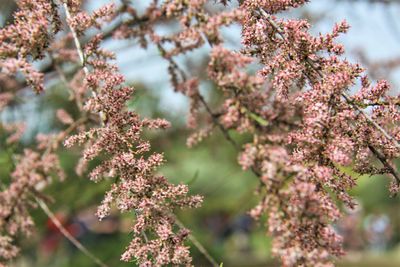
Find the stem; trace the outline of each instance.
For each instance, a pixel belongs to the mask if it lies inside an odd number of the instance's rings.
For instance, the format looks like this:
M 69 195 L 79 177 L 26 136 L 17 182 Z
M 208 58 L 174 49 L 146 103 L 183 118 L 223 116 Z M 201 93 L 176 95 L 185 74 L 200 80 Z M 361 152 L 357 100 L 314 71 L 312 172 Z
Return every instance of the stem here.
M 40 199 L 36 197 L 35 196 L 35 200 L 39 205 L 40 207 L 51 220 L 54 224 L 65 237 L 79 250 L 90 258 L 98 265 L 102 267 L 110 267 L 107 265 L 98 258 L 95 256 L 83 245 L 66 230 L 61 223 L 55 216 L 54 214 L 44 202 Z
M 66 15 L 67 23 L 68 27 L 70 30 L 72 34 L 74 42 L 82 67 L 83 70 L 86 76 L 90 74 L 89 70 L 86 65 L 86 58 L 79 40 L 77 33 L 73 27 L 68 23 L 68 21 L 72 19 L 67 3 L 63 2 L 63 7 Z M 100 111 L 99 114 L 100 119 L 102 125 L 104 122 L 104 116 L 102 111 Z M 96 90 L 91 90 L 92 96 L 95 98 L 97 95 L 95 91 Z
M 69 9 L 67 3 L 63 2 L 63 7 L 65 11 L 67 22 L 67 24 L 72 34 L 75 45 L 77 49 L 77 51 L 83 70 L 87 76 L 89 73 L 89 71 L 85 63 L 85 58 L 84 53 L 79 40 L 78 37 L 77 33 L 73 27 L 68 23 L 69 22 L 67 21 L 72 19 L 71 13 L 70 15 Z
M 194 235 L 190 234 L 188 236 L 189 239 L 193 244 L 206 258 L 212 265 L 213 267 L 217 267 L 220 266 L 217 262 L 208 252 L 205 248 L 198 240 Z M 178 227 L 182 229 L 186 228 L 185 226 L 180 220 L 175 217 L 175 222 Z

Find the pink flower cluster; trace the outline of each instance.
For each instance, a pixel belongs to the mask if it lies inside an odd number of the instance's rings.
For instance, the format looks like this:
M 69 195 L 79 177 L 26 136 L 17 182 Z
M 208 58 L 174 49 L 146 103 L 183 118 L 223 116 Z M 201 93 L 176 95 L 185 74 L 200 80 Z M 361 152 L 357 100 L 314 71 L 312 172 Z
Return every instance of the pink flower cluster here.
M 29 62 L 29 58 L 35 60 L 43 57 L 47 47 L 51 41 L 53 36 L 59 30 L 59 23 L 58 14 L 54 6 L 51 2 L 44 0 L 35 1 L 27 0 L 18 1 L 19 10 L 14 15 L 14 23 L 0 30 L 0 67 L 4 73 L 15 75 L 19 70 L 24 74 L 28 82 L 32 85 L 37 93 L 43 90 L 42 84 L 43 80 L 43 75 L 35 70 L 33 68 Z
M 41 154 L 26 148 L 24 153 L 19 159 L 14 171 L 11 175 L 11 181 L 7 188 L 0 192 L 0 265 L 5 262 L 14 258 L 17 254 L 19 250 L 13 243 L 14 239 L 21 233 L 25 235 L 30 235 L 34 224 L 29 212 L 32 205 L 31 201 L 32 195 L 32 191 L 40 191 L 43 186 L 51 181 L 53 176 L 63 179 L 64 175 L 59 163 L 58 158 L 55 154 L 49 152 Z
M 102 219 L 108 215 L 113 204 L 122 212 L 131 212 L 136 216 L 135 223 L 132 229 L 134 238 L 120 259 L 127 261 L 136 259 L 141 266 L 160 266 L 170 264 L 188 265 L 191 261 L 188 248 L 183 242 L 189 233 L 183 228 L 177 234 L 174 230 L 175 219 L 173 213 L 176 208 L 197 207 L 201 202 L 201 196 L 188 196 L 188 188 L 184 185 L 173 185 L 164 177 L 155 173 L 156 169 L 164 162 L 163 155 L 158 153 L 150 153 L 150 144 L 141 138 L 144 129 L 156 129 L 169 127 L 169 123 L 161 119 L 142 119 L 135 112 L 127 110 L 126 103 L 132 96 L 134 91 L 132 87 L 123 86 L 124 78 L 118 72 L 117 67 L 107 62 L 113 55 L 99 48 L 101 36 L 97 35 L 84 48 L 85 67 L 92 69 L 86 75 L 83 86 L 87 92 L 93 92 L 93 96 L 87 100 L 83 108 L 89 113 L 100 114 L 101 126 L 69 137 L 65 142 L 68 148 L 76 143 L 83 144 L 90 144 L 82 151 L 83 163 L 101 157 L 102 162 L 89 173 L 89 177 L 94 181 L 98 181 L 103 178 L 114 179 L 115 183 L 111 186 L 97 212 L 98 218 Z M 82 13 L 77 13 L 69 22 L 70 29 L 75 30 L 73 21 L 78 21 Z M 97 12 L 93 15 L 84 15 L 90 17 L 93 22 L 101 12 Z M 84 28 L 80 28 L 78 32 L 83 32 Z M 93 26 L 89 23 L 86 27 Z

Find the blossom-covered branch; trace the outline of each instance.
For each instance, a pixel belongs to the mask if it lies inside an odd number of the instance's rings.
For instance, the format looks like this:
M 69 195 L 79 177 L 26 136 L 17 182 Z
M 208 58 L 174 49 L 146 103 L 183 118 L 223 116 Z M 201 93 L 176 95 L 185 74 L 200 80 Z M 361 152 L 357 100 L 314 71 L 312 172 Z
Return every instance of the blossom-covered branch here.
M 250 169 L 259 181 L 259 204 L 249 212 L 258 221 L 266 215 L 266 230 L 273 239 L 272 253 L 280 258 L 284 266 L 332 266 L 334 258 L 343 255 L 341 240 L 332 225 L 341 215 L 340 206 L 354 207 L 355 203 L 349 192 L 357 183 L 357 178 L 348 174 L 348 168 L 360 175 L 386 174 L 392 181 L 389 190 L 395 195 L 400 189 L 400 177 L 393 162 L 400 154 L 400 97 L 389 95 L 390 87 L 386 81 L 371 82 L 360 65 L 352 63 L 343 58 L 344 48 L 337 40 L 338 36 L 347 32 L 349 25 L 345 22 L 337 23 L 329 34 L 310 34 L 311 25 L 305 19 L 285 18 L 285 13 L 306 4 L 308 0 L 245 0 L 234 3 L 219 1 L 224 5 L 205 0 L 153 0 L 140 13 L 132 2 L 122 0 L 119 7 L 107 5 L 89 14 L 83 10 L 79 0 L 70 0 L 59 3 L 37 0 L 20 0 L 15 22 L 0 31 L 0 66 L 7 77 L 21 71 L 37 93 L 43 91 L 43 74 L 32 68 L 32 61 L 51 55 L 52 66 L 70 86 L 70 94 L 82 116 L 75 119 L 63 110 L 57 111 L 57 118 L 68 127 L 54 139 L 43 138 L 38 151 L 28 150 L 18 161 L 11 183 L 0 195 L 3 200 L 0 224 L 2 232 L 10 231 L 11 235 L 1 235 L 2 258 L 8 260 L 16 255 L 17 249 L 11 242 L 16 233 L 32 226 L 23 224 L 21 218 L 29 218 L 28 208 L 35 186 L 53 172 L 62 175 L 55 151 L 68 134 L 77 133 L 64 140 L 67 147 L 79 144 L 83 149 L 77 168 L 79 175 L 88 172 L 88 163 L 98 158 L 98 165 L 89 171 L 89 178 L 95 182 L 105 179 L 114 181 L 97 212 L 100 219 L 108 215 L 113 205 L 123 212 L 128 212 L 135 216 L 132 241 L 120 259 L 126 261 L 136 260 L 141 266 L 190 265 L 192 260 L 185 242 L 189 234 L 174 216 L 174 209 L 199 206 L 200 196 L 189 196 L 187 186 L 170 184 L 165 177 L 157 174 L 157 168 L 164 163 L 163 155 L 151 151 L 150 144 L 143 136 L 144 129 L 162 129 L 170 126 L 164 119 L 144 119 L 126 107 L 126 102 L 134 96 L 134 88 L 124 85 L 124 78 L 113 63 L 114 54 L 101 48 L 103 38 L 136 39 L 142 48 L 154 45 L 167 62 L 172 88 L 190 98 L 187 126 L 197 131 L 186 141 L 190 147 L 198 144 L 216 129 L 221 130 L 223 135 L 238 151 L 238 162 L 244 170 Z M 225 45 L 220 29 L 234 24 L 241 26 L 242 49 L 235 51 Z M 206 66 L 199 64 L 198 71 L 186 70 L 177 58 L 189 57 L 198 49 L 209 52 Z M 218 98 L 210 102 L 200 90 L 204 78 L 213 82 Z M 81 66 L 69 83 L 63 74 L 65 62 Z M 0 107 L 6 107 L 13 97 L 12 91 L 0 94 Z M 232 137 L 232 131 L 250 136 L 251 142 L 240 143 Z M 64 10 L 69 33 L 63 32 L 58 12 Z M 111 21 L 115 22 L 109 31 L 103 31 L 103 24 Z M 171 26 L 171 31 L 158 31 L 157 26 Z M 97 28 L 95 35 L 89 37 L 88 29 Z M 55 40 L 54 34 L 60 31 L 65 35 Z M 9 139 L 14 140 L 20 135 L 18 131 Z M 212 264 L 216 264 L 210 255 L 205 254 Z M 218 12 L 211 7 L 211 2 L 218 7 Z M 204 118 L 200 113 L 204 111 L 209 115 Z M 16 198 L 15 191 L 24 197 Z
M 107 193 L 97 213 L 100 219 L 108 215 L 113 201 L 121 212 L 133 212 L 136 216 L 135 224 L 133 228 L 134 238 L 121 258 L 124 262 L 136 259 L 141 266 L 175 264 L 189 265 L 191 260 L 187 246 L 183 243 L 188 234 L 187 229 L 181 229 L 178 233 L 174 233 L 174 219 L 172 215 L 175 208 L 192 207 L 198 206 L 202 198 L 198 196 L 187 197 L 188 189 L 184 184 L 176 186 L 169 183 L 165 177 L 156 175 L 153 171 L 164 162 L 162 154 L 154 153 L 147 157 L 142 155 L 150 151 L 150 143 L 144 140 L 140 136 L 144 128 L 153 129 L 169 127 L 169 123 L 164 120 L 139 119 L 139 114 L 126 110 L 125 103 L 132 96 L 133 88 L 123 86 L 124 78 L 117 72 L 117 68 L 105 61 L 114 58 L 112 54 L 99 48 L 102 35 L 97 35 L 91 42 L 87 44 L 83 51 L 77 39 L 77 33 L 82 33 L 96 23 L 96 19 L 112 15 L 113 6 L 106 6 L 91 16 L 81 12 L 71 15 L 69 10 L 77 7 L 64 4 L 68 24 L 72 32 L 86 76 L 84 86 L 89 91 L 94 92 L 93 96 L 87 100 L 84 108 L 93 113 L 101 113 L 102 126 L 69 138 L 65 143 L 67 147 L 77 143 L 82 144 L 86 142 L 91 143 L 83 152 L 83 160 L 86 162 L 102 154 L 106 158 L 101 164 L 94 168 L 89 175 L 92 180 L 98 181 L 103 177 L 115 178 L 115 183 Z M 78 24 L 84 17 L 87 24 Z M 147 232 L 152 233 L 152 238 L 148 238 Z M 88 70 L 89 65 L 93 70 Z

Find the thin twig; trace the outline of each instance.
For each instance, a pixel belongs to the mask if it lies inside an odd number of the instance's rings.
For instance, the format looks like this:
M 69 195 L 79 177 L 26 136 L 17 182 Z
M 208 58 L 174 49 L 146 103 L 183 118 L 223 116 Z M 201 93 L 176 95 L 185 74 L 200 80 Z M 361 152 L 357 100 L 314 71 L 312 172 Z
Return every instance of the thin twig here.
M 218 126 L 225 138 L 226 139 L 237 149 L 239 149 L 239 146 L 231 136 L 225 127 L 219 122 L 218 117 L 211 109 L 210 107 L 203 96 L 198 92 L 197 91 L 197 96 L 211 118 L 213 120 L 214 124 Z M 182 81 L 186 81 L 187 80 L 187 76 L 184 70 L 174 61 L 172 57 L 164 57 L 170 64 L 174 69 L 178 71 L 181 77 Z M 163 46 L 159 43 L 158 42 L 157 46 L 160 51 L 164 56 L 167 52 Z
M 69 11 L 69 10 L 68 6 L 66 2 L 64 2 L 63 5 L 66 17 L 68 26 L 72 34 L 75 46 L 76 46 L 77 51 L 83 70 L 87 76 L 89 73 L 89 71 L 85 63 L 85 56 L 78 37 L 76 30 L 72 27 L 68 21 L 72 19 L 72 17 Z
M 40 199 L 36 197 L 35 196 L 35 201 L 37 202 L 39 206 L 45 213 L 50 219 L 53 223 L 66 238 L 79 250 L 94 261 L 96 264 L 102 267 L 110 267 L 107 265 L 94 255 L 82 244 L 68 232 L 54 214 L 44 202 Z
M 193 244 L 207 259 L 212 265 L 213 267 L 217 267 L 220 266 L 217 262 L 208 252 L 205 248 L 198 240 L 194 235 L 190 234 L 188 236 L 189 239 Z M 176 225 L 182 229 L 186 229 L 185 225 L 175 216 L 175 221 Z
M 87 76 L 91 73 L 86 65 L 86 57 L 83 50 L 78 37 L 76 30 L 72 27 L 68 21 L 72 19 L 67 3 L 63 2 L 63 7 L 66 15 L 67 23 L 67 24 L 72 34 L 74 42 L 80 61 L 83 70 L 86 76 Z M 104 115 L 102 111 L 100 111 L 99 114 L 101 124 L 104 124 Z M 91 90 L 92 95 L 94 98 L 98 95 L 97 94 L 95 90 Z
M 206 101 L 203 96 L 199 93 L 197 94 L 201 103 L 202 103 L 206 110 L 209 114 L 213 121 L 215 125 L 217 125 L 220 130 L 224 136 L 226 140 L 230 142 L 235 149 L 239 150 L 240 148 L 238 144 L 236 142 L 230 135 L 227 129 L 219 122 L 218 117 L 211 109 Z
M 383 155 L 376 149 L 373 146 L 369 145 L 369 148 L 376 156 L 381 162 L 388 172 L 389 172 L 393 175 L 396 180 L 397 185 L 400 185 L 400 177 L 396 171 L 392 166 L 387 160 L 384 155 Z

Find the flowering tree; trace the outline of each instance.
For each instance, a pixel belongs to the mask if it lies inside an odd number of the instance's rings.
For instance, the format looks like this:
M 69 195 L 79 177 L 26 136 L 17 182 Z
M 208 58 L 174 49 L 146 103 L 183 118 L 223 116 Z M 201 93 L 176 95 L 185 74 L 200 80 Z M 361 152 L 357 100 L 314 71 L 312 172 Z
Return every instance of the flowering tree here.
M 172 88 L 191 99 L 187 125 L 195 132 L 188 139 L 188 146 L 196 145 L 216 130 L 221 131 L 228 142 L 238 150 L 238 164 L 254 173 L 258 181 L 259 204 L 249 212 L 255 220 L 266 214 L 266 231 L 273 239 L 273 254 L 281 260 L 284 266 L 331 266 L 335 257 L 342 255 L 341 238 L 332 228 L 332 223 L 340 217 L 340 204 L 352 208 L 355 204 L 348 191 L 357 184 L 355 178 L 343 172 L 345 167 L 350 167 L 358 174 L 386 174 L 392 181 L 389 191 L 395 195 L 400 189 L 400 178 L 392 162 L 400 153 L 400 97 L 389 95 L 390 85 L 385 81 L 371 82 L 361 67 L 342 58 L 345 48 L 335 40 L 349 28 L 346 22 L 337 23 L 329 34 L 315 36 L 310 33 L 311 25 L 304 19 L 286 19 L 284 13 L 306 4 L 307 0 L 244 0 L 240 2 L 195 0 L 152 0 L 144 11 L 138 11 L 129 0 L 107 5 L 91 13 L 84 11 L 80 0 L 20 0 L 12 22 L 0 30 L 0 55 L 1 81 L 0 107 L 4 108 L 12 102 L 21 86 L 12 78 L 21 74 L 37 94 L 46 94 L 47 74 L 55 70 L 58 79 L 68 85 L 71 104 L 81 113 L 75 118 L 60 108 L 56 115 L 65 126 L 59 133 L 37 136 L 37 149 L 24 149 L 22 155 L 15 155 L 15 168 L 8 183 L 3 182 L 0 197 L 0 263 L 5 264 L 17 256 L 19 250 L 14 239 L 19 234 L 29 235 L 34 225 L 28 211 L 36 204 L 47 210 L 46 197 L 39 191 L 56 177 L 62 180 L 65 175 L 59 163 L 57 151 L 79 145 L 82 156 L 76 168 L 78 174 L 88 176 L 94 183 L 106 178 L 114 181 L 96 212 L 100 220 L 108 215 L 113 204 L 121 211 L 134 213 L 133 239 L 121 256 L 122 261 L 136 261 L 140 266 L 191 265 L 191 257 L 185 241 L 191 233 L 175 219 L 175 209 L 199 207 L 202 196 L 189 195 L 187 185 L 174 185 L 155 171 L 164 162 L 162 154 L 151 152 L 151 146 L 142 133 L 146 129 L 163 129 L 170 126 L 165 119 L 147 119 L 126 108 L 126 101 L 135 97 L 134 88 L 127 86 L 117 67 L 111 63 L 115 56 L 101 47 L 101 41 L 110 38 L 137 40 L 141 47 L 156 46 L 162 58 L 167 61 Z M 190 57 L 190 52 L 207 46 L 210 52 L 206 74 L 223 96 L 219 105 L 211 106 L 199 90 L 201 77 L 182 68 L 177 57 Z M 220 33 L 221 28 L 235 23 L 242 27 L 242 49 L 235 51 L 227 48 Z M 1 127 L 10 133 L 8 143 L 18 142 L 24 129 L 23 125 L 2 123 Z M 231 136 L 232 132 L 246 133 L 252 137 L 249 143 L 239 143 Z M 37 70 L 33 63 L 46 60 L 52 62 L 47 70 Z M 161 34 L 158 25 L 168 25 L 175 31 Z M 88 163 L 95 159 L 100 164 L 88 170 Z M 71 80 L 64 74 L 74 66 Z M 204 111 L 209 117 L 199 116 Z

